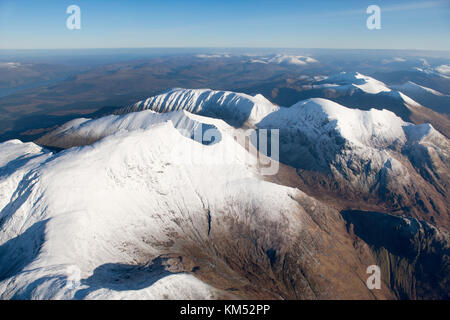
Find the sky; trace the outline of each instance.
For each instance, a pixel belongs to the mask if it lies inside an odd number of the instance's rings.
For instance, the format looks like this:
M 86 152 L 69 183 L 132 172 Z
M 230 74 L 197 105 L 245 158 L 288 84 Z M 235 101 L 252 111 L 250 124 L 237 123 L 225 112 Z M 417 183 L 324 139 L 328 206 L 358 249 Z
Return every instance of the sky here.
M 312 1 L 274 0 L 238 0 L 206 1 L 186 0 L 146 1 L 130 0 L 126 1 L 108 0 L 0 0 L 0 49 L 63 49 L 88 48 L 192 47 L 252 47 L 305 48 L 450 50 L 450 0 L 369 1 L 361 0 L 316 0 Z M 69 5 L 78 5 L 81 11 L 81 29 L 71 30 L 66 27 L 67 14 L 66 10 Z M 369 5 L 378 5 L 381 10 L 381 29 L 369 30 L 365 24 L 369 15 L 365 12 Z

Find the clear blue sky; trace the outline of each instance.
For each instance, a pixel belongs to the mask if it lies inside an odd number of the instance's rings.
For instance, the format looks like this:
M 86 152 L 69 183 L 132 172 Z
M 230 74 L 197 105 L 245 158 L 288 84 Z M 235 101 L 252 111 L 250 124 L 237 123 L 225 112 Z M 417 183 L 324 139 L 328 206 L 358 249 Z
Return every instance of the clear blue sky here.
M 270 0 L 240 0 L 206 1 L 186 0 L 146 1 L 130 0 L 126 1 L 108 0 L 0 0 L 0 49 L 96 48 L 159 47 L 258 47 L 325 48 L 404 49 L 450 50 L 450 0 L 371 1 L 359 0 L 308 1 Z M 76 3 L 81 9 L 81 30 L 67 30 L 66 25 L 66 7 Z M 381 7 L 381 30 L 367 30 L 366 25 L 366 9 L 371 3 Z

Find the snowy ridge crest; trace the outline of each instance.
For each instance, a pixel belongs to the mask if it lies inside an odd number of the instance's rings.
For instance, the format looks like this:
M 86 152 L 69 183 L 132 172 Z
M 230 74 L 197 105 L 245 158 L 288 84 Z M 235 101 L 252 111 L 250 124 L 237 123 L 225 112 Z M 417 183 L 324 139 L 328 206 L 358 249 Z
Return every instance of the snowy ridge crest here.
M 193 113 L 218 118 L 226 119 L 231 125 L 239 127 L 245 125 L 252 126 L 268 114 L 279 109 L 274 105 L 261 95 L 252 96 L 240 93 L 236 93 L 227 91 L 218 91 L 207 89 L 186 89 L 176 88 L 164 93 L 139 102 L 131 106 L 120 111 L 120 113 L 125 113 L 145 110 L 149 109 L 159 113 L 183 110 Z

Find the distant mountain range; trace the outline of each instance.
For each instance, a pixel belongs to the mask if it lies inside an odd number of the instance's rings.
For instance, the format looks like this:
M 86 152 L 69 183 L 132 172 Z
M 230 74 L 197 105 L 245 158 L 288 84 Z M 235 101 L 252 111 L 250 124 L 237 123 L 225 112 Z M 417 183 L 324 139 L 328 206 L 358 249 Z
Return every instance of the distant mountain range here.
M 412 56 L 406 52 L 381 53 L 319 50 L 299 52 L 265 54 L 254 52 L 242 53 L 210 52 L 188 55 L 156 55 L 125 61 L 121 55 L 113 63 L 114 55 L 104 55 L 101 60 L 92 56 L 94 63 L 81 57 L 63 59 L 58 57 L 33 64 L 30 59 L 7 60 L 4 64 L 9 68 L 1 70 L 4 83 L 0 88 L 13 91 L 0 99 L 0 141 L 17 138 L 26 141 L 32 141 L 67 121 L 81 117 L 98 117 L 171 88 L 207 88 L 245 93 L 251 95 L 261 94 L 273 103 L 282 106 L 290 106 L 301 100 L 320 97 L 329 99 L 349 107 L 390 109 L 407 121 L 418 123 L 432 123 L 435 128 L 445 133 L 445 124 L 435 113 L 429 113 L 428 108 L 448 116 L 447 100 L 441 96 L 424 100 L 413 94 L 398 90 L 427 109 L 405 107 L 401 100 L 389 96 L 388 92 L 373 94 L 352 87 L 353 96 L 341 90 L 333 95 L 333 88 L 317 88 L 309 91 L 312 86 L 338 84 L 340 71 L 346 71 L 349 77 L 362 73 L 380 81 L 392 91 L 397 91 L 397 86 L 411 81 L 446 95 L 450 94 L 450 80 L 444 73 L 449 60 L 444 58 L 422 57 Z M 353 79 L 355 85 L 365 79 Z
M 344 73 L 333 76 L 327 78 L 302 87 L 298 94 L 301 99 L 316 97 L 321 97 L 331 99 L 347 106 L 362 109 L 368 109 L 373 108 L 390 110 L 399 116 L 404 120 L 418 124 L 425 123 L 430 123 L 443 133 L 448 137 L 450 136 L 450 124 L 448 116 L 449 109 L 448 100 L 448 96 L 435 91 L 426 90 L 423 86 L 420 95 L 417 93 L 417 89 L 412 92 L 411 85 L 396 86 L 395 88 L 404 89 L 415 96 L 422 103 L 433 101 L 429 108 L 425 107 L 405 94 L 400 90 L 393 90 L 383 83 L 373 78 L 357 73 Z

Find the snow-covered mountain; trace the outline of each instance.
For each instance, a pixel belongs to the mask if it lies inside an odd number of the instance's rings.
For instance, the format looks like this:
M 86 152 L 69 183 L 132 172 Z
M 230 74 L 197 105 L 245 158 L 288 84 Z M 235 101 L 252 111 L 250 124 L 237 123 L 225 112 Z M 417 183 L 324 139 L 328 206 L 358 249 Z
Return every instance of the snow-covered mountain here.
M 223 131 L 222 138 L 217 144 L 204 145 L 180 134 L 170 121 L 149 128 L 118 132 L 88 146 L 72 148 L 58 154 L 52 154 L 36 145 L 10 141 L 0 145 L 1 174 L 0 275 L 0 298 L 5 299 L 114 299 L 123 298 L 164 299 L 261 298 L 390 298 L 393 294 L 387 289 L 371 293 L 360 279 L 365 273 L 365 265 L 375 263 L 371 255 L 359 258 L 338 212 L 297 189 L 269 182 L 259 175 L 254 158 Z M 188 154 L 202 155 L 202 165 L 189 161 Z M 222 157 L 231 155 L 231 161 L 223 164 Z
M 366 111 L 348 108 L 327 99 L 307 99 L 288 108 L 273 105 L 262 96 L 253 97 L 238 93 L 206 90 L 175 89 L 121 110 L 119 114 L 94 120 L 80 119 L 72 121 L 39 139 L 36 143 L 61 148 L 90 144 L 114 133 L 149 128 L 155 124 L 170 120 L 187 137 L 191 137 L 202 123 L 232 134 L 242 127 L 280 130 L 280 161 L 297 169 L 299 177 L 303 180 L 301 185 L 323 201 L 323 195 L 330 193 L 341 200 L 341 209 L 368 204 L 371 209 L 405 212 L 405 208 L 416 217 L 426 213 L 426 221 L 436 221 L 445 225 L 449 224 L 449 216 L 439 214 L 449 209 L 446 186 L 450 183 L 449 140 L 428 124 L 416 125 L 406 122 L 388 110 L 371 109 Z M 207 114 L 216 118 L 203 117 L 192 113 Z M 320 189 L 316 187 L 317 179 L 323 180 Z M 408 101 L 409 97 L 403 96 L 404 101 Z M 355 199 L 364 199 L 361 203 Z
M 139 102 L 127 108 L 121 110 L 119 113 L 126 113 L 139 111 L 149 109 L 159 113 L 172 111 L 183 110 L 193 113 L 226 120 L 231 125 L 238 127 L 247 126 L 252 127 L 268 114 L 278 109 L 278 107 L 274 105 L 262 95 L 250 96 L 245 94 L 226 91 L 216 91 L 208 89 L 183 89 L 177 88 Z
M 288 65 L 305 65 L 319 62 L 315 59 L 307 56 L 293 55 L 279 54 L 275 56 L 267 59 L 266 58 L 267 63 L 283 64 Z
M 435 104 L 429 105 L 423 105 L 410 97 L 401 90 L 396 89 L 395 85 L 391 88 L 385 84 L 371 77 L 363 75 L 357 72 L 353 73 L 343 72 L 342 73 L 328 77 L 326 79 L 314 82 L 310 84 L 302 86 L 298 96 L 300 100 L 319 97 L 329 99 L 348 107 L 368 110 L 373 108 L 390 110 L 405 121 L 412 122 L 416 124 L 430 123 L 438 130 L 448 137 L 450 137 L 450 121 L 447 116 L 437 112 L 441 112 L 443 105 L 440 101 L 438 110 L 434 109 Z
M 426 92 L 432 94 L 436 96 L 443 96 L 443 94 L 433 89 L 422 86 L 415 83 L 411 81 L 407 81 L 401 85 L 394 86 L 392 86 L 401 91 L 408 92 L 413 92 L 422 93 Z
M 411 81 L 409 81 L 399 85 L 391 87 L 404 93 L 422 105 L 426 106 L 430 108 L 435 111 L 446 114 L 450 114 L 450 96 L 442 93 L 433 89 L 422 86 L 415 83 Z
M 342 72 L 342 73 L 328 77 L 324 80 L 320 81 L 316 84 L 313 84 L 312 88 L 329 88 L 334 90 L 345 91 L 349 91 L 350 95 L 358 89 L 366 93 L 371 94 L 377 94 L 381 92 L 390 92 L 391 90 L 384 83 L 373 78 L 356 72 L 354 73 Z
M 111 115 L 96 119 L 81 118 L 72 120 L 38 139 L 36 143 L 50 147 L 54 147 L 66 149 L 75 146 L 89 145 L 105 137 L 121 132 L 126 132 L 149 129 L 156 125 L 170 121 L 177 130 L 183 135 L 187 137 L 191 137 L 198 133 L 202 138 L 205 130 L 212 129 L 220 129 L 229 133 L 234 130 L 222 120 L 213 118 L 199 116 L 195 114 L 182 110 L 164 113 L 160 113 L 147 109 L 140 112 L 125 113 L 124 115 Z M 209 141 L 203 141 L 205 144 Z
M 280 160 L 298 169 L 298 173 L 315 196 L 321 198 L 326 194 L 333 193 L 344 203 L 344 199 L 355 202 L 363 200 L 367 203 L 380 203 L 381 198 L 384 205 L 388 204 L 390 210 L 401 210 L 406 207 L 417 217 L 424 213 L 446 225 L 450 224 L 448 214 L 441 215 L 449 210 L 447 186 L 450 182 L 450 145 L 448 139 L 438 132 L 430 124 L 416 125 L 405 122 L 390 111 L 373 109 L 366 111 L 351 109 L 325 99 L 318 98 L 302 101 L 289 108 L 282 108 L 266 117 L 258 124 L 259 128 L 271 129 L 280 128 Z M 318 179 L 322 180 L 320 187 L 316 186 Z
M 278 54 L 274 56 L 251 56 L 250 63 L 274 64 L 288 66 L 306 66 L 312 64 L 318 63 L 319 61 L 309 56 L 295 55 L 282 54 Z
M 446 79 L 450 79 L 450 66 L 446 65 L 442 65 L 435 67 L 429 66 L 431 65 L 427 65 L 423 64 L 425 65 L 421 67 L 415 67 L 414 69 L 417 71 L 432 75 L 436 75 Z
M 448 254 L 450 145 L 448 139 L 428 124 L 416 125 L 405 121 L 388 110 L 356 110 L 326 99 L 308 99 L 287 107 L 275 106 L 261 95 L 253 96 L 226 91 L 174 89 L 123 109 L 117 114 L 95 119 L 75 119 L 42 137 L 37 144 L 67 149 L 54 153 L 36 144 L 13 140 L 0 144 L 0 298 L 118 299 L 123 298 L 166 299 L 262 298 L 279 299 L 372 299 L 448 297 Z M 247 128 L 280 130 L 280 171 L 274 176 L 263 176 L 258 158 L 234 138 Z M 370 291 L 365 284 L 367 265 L 381 265 L 383 283 L 382 290 Z M 360 81 L 354 89 L 389 94 L 379 83 L 358 75 Z M 195 136 L 200 129 L 202 138 L 205 128 L 218 132 L 213 141 L 199 141 Z

